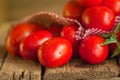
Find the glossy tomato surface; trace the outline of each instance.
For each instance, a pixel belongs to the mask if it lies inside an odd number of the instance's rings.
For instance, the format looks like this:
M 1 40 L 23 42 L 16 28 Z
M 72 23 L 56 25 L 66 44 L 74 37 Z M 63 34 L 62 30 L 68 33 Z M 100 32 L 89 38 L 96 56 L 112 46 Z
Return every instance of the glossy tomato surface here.
M 20 42 L 27 37 L 32 33 L 42 28 L 39 28 L 41 27 L 35 24 L 27 23 L 21 23 L 23 24 L 19 24 L 15 26 L 16 27 L 12 29 L 8 35 L 6 41 L 6 47 L 9 53 L 11 54 L 20 56 L 19 47 Z
M 38 60 L 37 55 L 37 50 L 39 46 L 47 40 L 53 37 L 53 35 L 49 32 L 46 30 L 41 30 L 39 31 L 38 31 L 32 34 L 23 41 L 21 42 L 20 47 L 20 54 L 21 54 L 23 58 L 31 60 Z
M 73 57 L 78 57 L 79 55 L 79 50 L 78 52 L 79 48 L 79 41 L 77 39 L 76 41 L 75 34 L 78 29 L 78 26 L 72 25 L 67 25 L 65 26 L 64 26 L 61 32 L 61 36 L 66 39 L 69 40 L 72 45 L 73 51 Z
M 115 14 L 116 15 L 120 15 L 120 0 L 103 0 L 102 5 L 106 6 L 112 10 Z
M 68 1 L 64 7 L 63 12 L 63 16 L 67 18 L 77 19 L 79 22 L 81 20 L 81 16 L 84 9 L 85 8 L 80 7 L 74 0 L 69 0 L 71 1 Z
M 85 7 L 96 5 L 100 4 L 102 1 L 103 0 L 75 0 L 80 6 Z
M 65 64 L 71 59 L 72 55 L 72 47 L 69 41 L 63 38 L 59 37 L 55 38 L 50 39 L 41 45 L 38 50 L 38 56 L 40 63 L 46 67 L 51 67 L 49 68 L 57 67 L 61 66 Z
M 79 48 L 79 52 L 81 59 L 87 63 L 92 64 L 97 64 L 101 63 L 105 61 L 108 55 L 108 50 L 109 52 L 108 47 L 108 45 L 101 46 L 101 45 L 105 40 L 103 37 L 94 35 L 95 36 L 89 36 L 84 39 L 81 43 Z
M 82 16 L 81 20 L 82 18 L 82 23 L 83 25 L 86 29 L 91 28 L 98 28 L 106 31 L 110 31 L 113 27 L 115 20 L 115 16 L 112 10 L 104 6 L 93 6 L 88 8 L 83 12 Z

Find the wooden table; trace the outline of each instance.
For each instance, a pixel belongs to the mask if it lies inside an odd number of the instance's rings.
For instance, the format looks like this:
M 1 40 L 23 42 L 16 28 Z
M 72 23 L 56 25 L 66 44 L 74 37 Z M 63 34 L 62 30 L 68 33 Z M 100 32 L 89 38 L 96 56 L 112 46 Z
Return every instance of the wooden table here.
M 42 66 L 37 62 L 23 59 L 23 58 L 10 55 L 5 48 L 5 39 L 8 32 L 11 26 L 10 27 L 9 23 L 8 23 L 0 27 L 0 80 L 120 80 L 120 68 L 119 63 L 120 65 L 120 60 L 116 59 L 113 59 L 107 60 L 103 63 L 98 65 L 90 65 L 83 62 L 82 60 L 78 59 L 74 59 L 69 62 L 69 63 L 64 66 L 56 68 L 51 68 L 53 69 L 47 68 L 46 68 Z

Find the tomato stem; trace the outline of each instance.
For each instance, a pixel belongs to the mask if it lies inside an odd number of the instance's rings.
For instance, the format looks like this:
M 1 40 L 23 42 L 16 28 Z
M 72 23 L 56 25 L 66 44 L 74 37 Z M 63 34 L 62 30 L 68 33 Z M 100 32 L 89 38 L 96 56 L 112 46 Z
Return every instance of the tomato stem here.
M 106 41 L 101 44 L 101 46 L 103 46 L 109 44 L 115 43 L 117 46 L 114 51 L 112 56 L 110 57 L 114 57 L 120 54 L 120 43 L 117 38 L 117 35 L 120 30 L 120 24 L 119 22 L 115 29 L 112 33 L 100 35 L 107 39 L 105 40 Z

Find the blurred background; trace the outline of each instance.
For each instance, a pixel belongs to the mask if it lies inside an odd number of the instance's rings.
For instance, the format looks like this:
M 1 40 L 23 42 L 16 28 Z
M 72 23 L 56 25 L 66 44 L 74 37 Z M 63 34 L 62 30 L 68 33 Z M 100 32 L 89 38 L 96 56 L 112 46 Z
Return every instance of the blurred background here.
M 24 18 L 24 17 L 37 12 L 42 11 L 48 11 L 56 13 L 60 15 L 62 15 L 63 8 L 66 3 L 68 0 L 0 0 L 0 25 L 6 22 L 12 21 L 14 20 L 18 20 Z

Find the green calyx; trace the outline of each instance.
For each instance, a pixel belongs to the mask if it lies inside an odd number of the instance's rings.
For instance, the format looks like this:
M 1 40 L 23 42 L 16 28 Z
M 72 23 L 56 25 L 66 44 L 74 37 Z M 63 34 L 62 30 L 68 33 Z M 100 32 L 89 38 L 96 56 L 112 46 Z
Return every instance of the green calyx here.
M 115 43 L 117 45 L 114 51 L 113 52 L 112 56 L 110 57 L 114 57 L 120 54 L 120 41 L 118 41 L 117 36 L 117 35 L 120 30 L 120 22 L 116 27 L 114 31 L 108 34 L 101 34 L 101 37 L 102 35 L 105 39 L 106 38 L 105 42 L 104 42 L 100 45 L 104 46 L 103 45 Z

